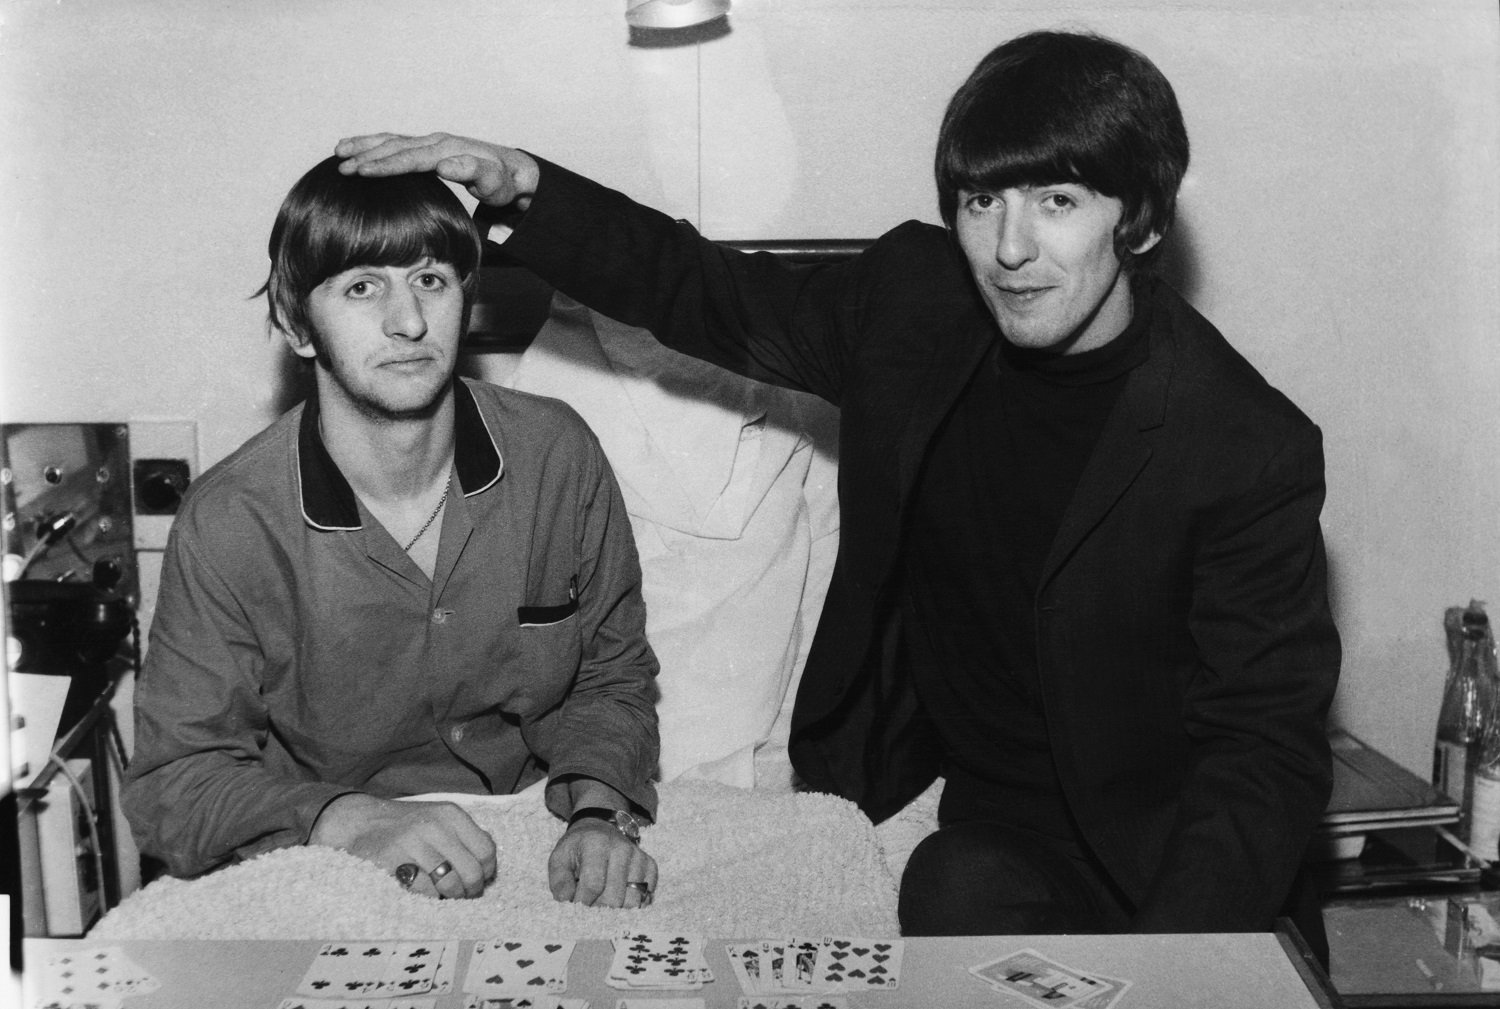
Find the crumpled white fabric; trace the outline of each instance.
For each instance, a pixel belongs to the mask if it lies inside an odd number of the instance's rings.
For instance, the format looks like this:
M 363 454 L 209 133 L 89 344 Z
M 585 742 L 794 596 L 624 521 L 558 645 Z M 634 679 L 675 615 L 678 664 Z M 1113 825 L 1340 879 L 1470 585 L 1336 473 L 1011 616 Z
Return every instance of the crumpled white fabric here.
M 660 785 L 660 822 L 645 829 L 642 845 L 657 859 L 661 877 L 653 905 L 641 910 L 594 908 L 554 901 L 547 886 L 545 863 L 565 824 L 545 809 L 541 787 L 512 796 L 419 796 L 423 800 L 447 798 L 457 802 L 497 841 L 498 876 L 479 899 L 441 901 L 402 890 L 387 871 L 345 852 L 320 846 L 277 849 L 194 880 L 162 878 L 128 896 L 92 929 L 89 939 L 133 939 L 490 938 L 519 935 L 604 939 L 622 928 L 690 930 L 714 937 L 808 934 L 896 935 L 896 886 L 880 854 L 873 827 L 852 803 L 827 794 L 770 793 L 699 781 L 679 781 Z
M 598 436 L 621 487 L 641 558 L 648 636 L 660 662 L 661 779 L 702 778 L 742 787 L 790 787 L 790 768 L 785 759 L 787 719 L 801 666 L 821 605 L 836 548 L 837 512 L 833 451 L 838 417 L 834 408 L 810 396 L 756 383 L 662 347 L 645 331 L 618 323 L 557 294 L 548 320 L 504 384 L 564 400 L 575 408 Z

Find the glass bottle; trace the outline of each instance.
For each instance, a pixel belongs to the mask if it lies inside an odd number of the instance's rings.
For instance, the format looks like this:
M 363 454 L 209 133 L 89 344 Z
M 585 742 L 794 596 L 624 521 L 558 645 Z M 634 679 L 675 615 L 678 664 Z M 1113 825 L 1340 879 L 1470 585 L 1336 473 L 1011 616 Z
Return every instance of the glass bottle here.
M 1474 775 L 1480 760 L 1486 723 L 1490 721 L 1496 690 L 1493 650 L 1487 647 L 1491 639 L 1488 618 L 1480 606 L 1473 604 L 1462 615 L 1461 651 L 1458 665 L 1447 682 L 1438 723 L 1434 757 L 1433 785 L 1460 804 L 1465 814 L 1472 809 Z
M 1471 849 L 1488 861 L 1496 862 L 1500 847 L 1500 689 L 1496 689 L 1483 732 L 1472 785 L 1471 814 L 1469 840 Z M 1475 649 L 1482 674 L 1500 683 L 1493 628 L 1485 621 L 1484 636 Z

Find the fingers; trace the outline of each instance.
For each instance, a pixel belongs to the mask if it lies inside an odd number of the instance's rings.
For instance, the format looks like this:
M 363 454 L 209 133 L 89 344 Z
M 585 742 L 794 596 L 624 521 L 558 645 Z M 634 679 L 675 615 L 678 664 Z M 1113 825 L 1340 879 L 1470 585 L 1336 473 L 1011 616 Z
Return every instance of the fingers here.
M 390 133 L 376 133 L 340 139 L 336 145 L 334 155 L 343 158 L 349 158 L 362 153 L 393 139 L 397 139 L 399 135 Z
M 625 872 L 625 885 L 623 907 L 629 908 L 649 906 L 654 899 L 658 875 L 655 861 L 638 847 Z M 637 886 L 632 883 L 642 884 Z
M 415 893 L 454 898 L 479 896 L 496 873 L 496 853 L 493 839 L 461 808 L 451 803 L 404 802 L 351 793 L 329 804 L 319 818 L 310 841 L 339 848 L 383 866 Z
M 340 167 L 344 173 L 381 176 L 435 170 L 440 161 L 464 153 L 477 153 L 491 145 L 443 133 L 415 136 L 381 133 L 343 139 L 336 145 L 335 154 L 346 159 Z
M 574 899 L 577 888 L 577 867 L 576 839 L 570 832 L 563 835 L 549 857 L 548 870 L 549 889 L 558 902 L 569 902 Z
M 342 173 L 379 177 L 414 172 L 434 171 L 443 179 L 466 188 L 470 194 L 483 203 L 498 207 L 515 204 L 522 210 L 536 189 L 540 169 L 533 158 L 523 152 L 483 141 L 441 133 L 433 133 L 418 137 L 387 133 L 377 133 L 341 139 L 336 146 L 335 155 L 345 159 L 339 166 Z
M 469 864 L 464 867 L 473 869 L 463 877 L 467 886 L 481 892 L 486 884 L 494 879 L 497 871 L 496 848 L 492 837 L 485 831 L 459 806 L 442 803 L 439 813 L 462 848 L 462 856 Z M 459 861 L 454 861 L 455 868 L 459 868 Z
M 656 887 L 658 875 L 655 861 L 639 847 L 606 825 L 579 825 L 565 833 L 549 858 L 549 885 L 556 900 L 580 903 L 589 906 L 634 908 L 648 905 Z M 628 886 L 630 882 L 646 883 L 647 889 Z

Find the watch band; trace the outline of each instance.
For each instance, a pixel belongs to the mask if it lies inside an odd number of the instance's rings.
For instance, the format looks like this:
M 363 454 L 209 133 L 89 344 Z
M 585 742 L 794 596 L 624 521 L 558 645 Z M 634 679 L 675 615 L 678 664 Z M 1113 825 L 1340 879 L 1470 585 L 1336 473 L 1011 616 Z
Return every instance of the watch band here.
M 599 819 L 611 825 L 633 843 L 640 844 L 640 821 L 628 811 L 607 807 L 592 806 L 575 809 L 568 819 L 569 828 L 582 820 L 589 819 Z

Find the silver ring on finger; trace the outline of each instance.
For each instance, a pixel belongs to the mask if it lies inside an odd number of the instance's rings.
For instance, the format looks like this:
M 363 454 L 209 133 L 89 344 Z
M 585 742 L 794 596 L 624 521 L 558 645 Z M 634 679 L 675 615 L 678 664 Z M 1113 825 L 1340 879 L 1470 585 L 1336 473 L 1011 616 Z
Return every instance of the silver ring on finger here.
M 451 862 L 444 860 L 427 873 L 435 887 L 437 886 L 444 877 L 454 870 Z

